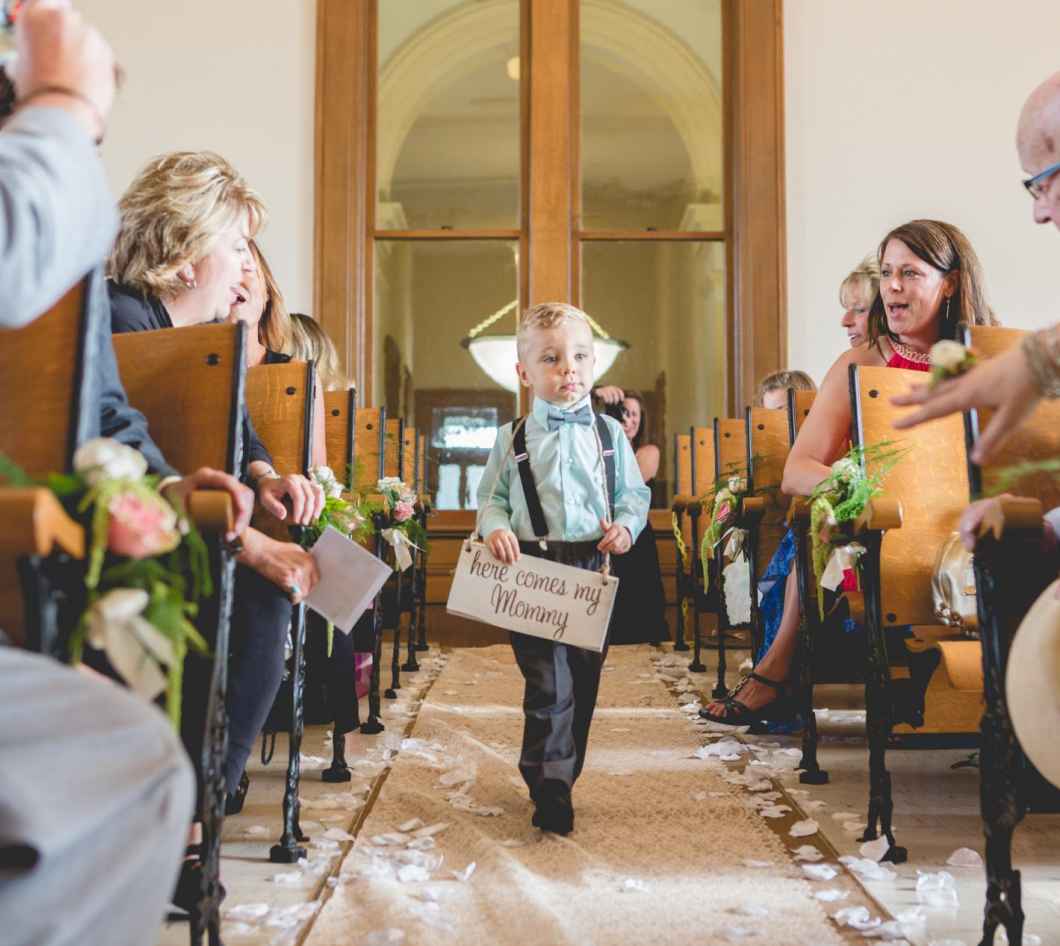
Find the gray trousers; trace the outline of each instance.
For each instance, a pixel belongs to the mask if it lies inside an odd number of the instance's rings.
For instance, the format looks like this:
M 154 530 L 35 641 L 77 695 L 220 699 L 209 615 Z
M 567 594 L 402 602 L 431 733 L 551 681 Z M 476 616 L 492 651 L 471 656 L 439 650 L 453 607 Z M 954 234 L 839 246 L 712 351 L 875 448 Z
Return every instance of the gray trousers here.
M 585 761 L 589 733 L 608 646 L 598 653 L 545 639 L 512 632 L 510 638 L 516 660 L 525 682 L 524 702 L 524 731 L 519 768 L 533 798 L 542 780 L 559 780 L 571 788 L 581 772 Z M 577 543 L 550 542 L 544 552 L 534 543 L 520 543 L 522 553 L 592 570 L 599 570 L 603 559 L 595 549 L 595 542 Z
M 156 941 L 183 856 L 195 795 L 194 773 L 175 733 L 161 712 L 108 681 L 92 679 L 50 659 L 0 645 L 0 931 L 4 946 L 84 946 L 149 946 Z

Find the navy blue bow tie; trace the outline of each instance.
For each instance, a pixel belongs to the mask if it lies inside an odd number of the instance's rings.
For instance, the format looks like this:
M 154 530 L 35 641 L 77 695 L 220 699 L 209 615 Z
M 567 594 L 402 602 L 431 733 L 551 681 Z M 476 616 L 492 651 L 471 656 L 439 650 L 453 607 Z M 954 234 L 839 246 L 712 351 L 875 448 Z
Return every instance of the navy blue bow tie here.
M 549 432 L 556 432 L 564 423 L 570 423 L 591 426 L 593 414 L 590 408 L 587 404 L 575 411 L 561 411 L 549 406 L 547 417 L 547 424 Z

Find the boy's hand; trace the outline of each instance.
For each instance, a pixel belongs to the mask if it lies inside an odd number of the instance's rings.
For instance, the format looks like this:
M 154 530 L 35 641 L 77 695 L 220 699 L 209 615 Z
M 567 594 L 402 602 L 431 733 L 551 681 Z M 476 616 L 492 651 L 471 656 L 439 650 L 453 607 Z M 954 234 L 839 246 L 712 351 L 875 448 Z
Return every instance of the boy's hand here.
M 632 546 L 632 539 L 631 534 L 627 528 L 621 525 L 608 523 L 606 519 L 601 519 L 601 525 L 606 532 L 598 544 L 597 548 L 601 553 L 623 554 L 629 551 Z
M 486 545 L 495 558 L 507 564 L 514 564 L 520 558 L 520 551 L 517 536 L 509 529 L 497 528 L 486 539 Z

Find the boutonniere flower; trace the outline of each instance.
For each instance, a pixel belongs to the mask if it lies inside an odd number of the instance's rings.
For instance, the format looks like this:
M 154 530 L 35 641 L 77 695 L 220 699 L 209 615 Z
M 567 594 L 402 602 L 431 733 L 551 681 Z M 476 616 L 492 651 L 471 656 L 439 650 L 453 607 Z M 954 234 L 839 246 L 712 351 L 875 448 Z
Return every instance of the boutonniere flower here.
M 960 343 L 950 340 L 942 340 L 934 344 L 930 351 L 930 382 L 932 386 L 946 380 L 960 376 L 976 365 L 977 359 L 973 351 Z

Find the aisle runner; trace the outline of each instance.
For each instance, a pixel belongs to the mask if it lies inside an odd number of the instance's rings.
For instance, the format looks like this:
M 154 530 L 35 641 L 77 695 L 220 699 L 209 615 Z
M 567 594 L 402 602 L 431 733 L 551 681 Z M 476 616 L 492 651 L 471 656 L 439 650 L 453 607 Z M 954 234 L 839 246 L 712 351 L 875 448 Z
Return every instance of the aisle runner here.
M 309 946 L 467 944 L 527 946 L 689 944 L 747 942 L 825 945 L 842 942 L 777 838 L 726 783 L 692 755 L 701 743 L 654 672 L 648 647 L 616 647 L 609 656 L 585 772 L 575 788 L 576 831 L 566 839 L 543 834 L 529 825 L 531 807 L 516 768 L 521 728 L 521 679 L 507 646 L 455 652 L 423 706 L 413 734 L 396 759 L 389 778 L 306 941 Z

